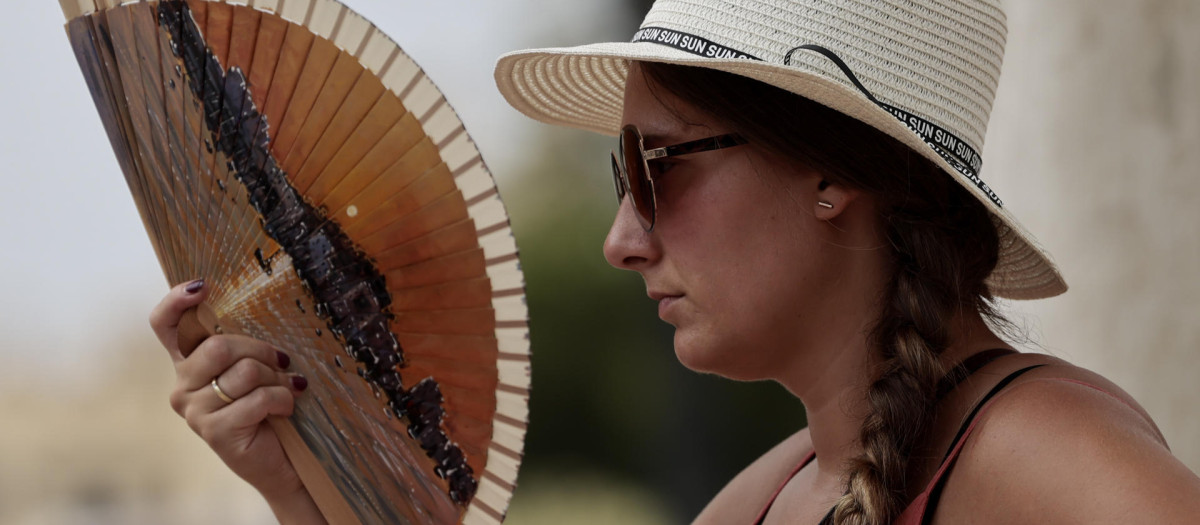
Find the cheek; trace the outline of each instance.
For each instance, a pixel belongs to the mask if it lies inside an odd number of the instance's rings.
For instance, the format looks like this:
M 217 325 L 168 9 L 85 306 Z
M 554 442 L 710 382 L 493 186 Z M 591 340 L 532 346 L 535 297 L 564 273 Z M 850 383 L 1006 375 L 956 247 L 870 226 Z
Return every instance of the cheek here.
M 793 351 L 807 311 L 817 305 L 813 279 L 815 247 L 813 235 L 798 228 L 800 218 L 782 213 L 774 203 L 763 204 L 762 200 L 715 202 L 705 213 L 689 214 L 680 231 L 694 241 L 686 248 L 671 253 L 673 265 L 686 280 L 697 310 L 694 324 L 680 326 L 676 333 L 676 353 L 682 363 L 695 370 L 715 373 L 735 379 L 756 379 L 769 376 L 789 352 Z

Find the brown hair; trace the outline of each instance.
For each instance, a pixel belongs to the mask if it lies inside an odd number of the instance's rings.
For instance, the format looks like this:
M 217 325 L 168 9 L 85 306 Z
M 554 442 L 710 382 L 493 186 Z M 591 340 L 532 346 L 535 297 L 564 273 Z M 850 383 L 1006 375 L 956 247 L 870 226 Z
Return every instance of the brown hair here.
M 985 280 L 997 264 L 999 244 L 994 222 L 985 207 L 932 162 L 889 136 L 868 125 L 808 99 L 749 78 L 709 69 L 654 63 L 638 63 L 652 89 L 661 88 L 733 128 L 750 142 L 817 171 L 829 181 L 858 189 L 875 197 L 879 205 L 881 225 L 891 246 L 892 275 L 883 294 L 881 313 L 872 334 L 872 342 L 884 359 L 866 394 L 870 412 L 859 431 L 863 453 L 850 464 L 846 494 L 839 500 L 834 515 L 835 524 L 890 524 L 904 507 L 908 493 L 908 463 L 915 445 L 925 439 L 935 413 L 936 387 L 945 371 L 938 357 L 948 345 L 947 323 L 958 311 L 971 309 L 994 321 L 998 320 Z

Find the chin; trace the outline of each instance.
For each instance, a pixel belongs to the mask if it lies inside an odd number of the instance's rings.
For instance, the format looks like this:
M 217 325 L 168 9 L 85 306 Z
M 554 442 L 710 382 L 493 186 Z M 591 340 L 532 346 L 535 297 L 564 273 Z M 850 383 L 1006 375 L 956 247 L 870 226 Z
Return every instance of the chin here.
M 733 344 L 716 344 L 712 341 L 705 341 L 700 338 L 691 337 L 677 329 L 674 340 L 675 355 L 682 365 L 695 372 L 713 374 L 739 381 L 750 381 L 766 379 L 766 375 L 756 372 L 751 364 L 746 358 L 755 354 L 747 351 L 748 346 Z

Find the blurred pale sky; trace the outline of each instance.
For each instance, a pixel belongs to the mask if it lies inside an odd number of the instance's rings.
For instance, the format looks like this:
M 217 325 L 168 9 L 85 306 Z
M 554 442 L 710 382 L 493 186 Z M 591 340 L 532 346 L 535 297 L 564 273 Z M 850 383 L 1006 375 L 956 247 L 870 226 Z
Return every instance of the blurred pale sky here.
M 3 164 L 4 190 L 0 194 L 0 348 L 0 382 L 17 381 L 33 384 L 46 374 L 85 373 L 95 365 L 104 342 L 119 339 L 118 335 L 145 329 L 146 313 L 167 288 L 63 29 L 63 15 L 56 1 L 14 2 L 0 22 L 0 108 L 0 160 Z M 522 142 L 538 131 L 538 125 L 515 112 L 502 99 L 492 81 L 492 67 L 498 55 L 517 48 L 570 44 L 610 37 L 631 23 L 600 0 L 557 2 L 530 0 L 471 0 L 417 1 L 345 0 L 346 4 L 383 29 L 424 68 L 459 113 L 501 185 L 514 177 Z

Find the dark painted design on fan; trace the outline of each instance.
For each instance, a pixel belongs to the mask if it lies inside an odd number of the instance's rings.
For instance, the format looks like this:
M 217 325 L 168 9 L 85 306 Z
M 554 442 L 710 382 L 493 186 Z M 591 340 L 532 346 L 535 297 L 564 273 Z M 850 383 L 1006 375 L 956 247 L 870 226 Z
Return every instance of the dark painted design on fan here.
M 295 270 L 314 300 L 316 314 L 361 367 L 359 375 L 387 394 L 390 412 L 408 421 L 408 433 L 436 463 L 435 475 L 448 480 L 450 498 L 461 505 L 471 501 L 478 483 L 460 448 L 449 440 L 442 428 L 443 400 L 437 381 L 428 377 L 406 391 L 396 367 L 403 366 L 403 351 L 389 327 L 391 299 L 384 278 L 368 258 L 324 211 L 309 204 L 290 184 L 270 152 L 267 119 L 257 111 L 242 71 L 238 67 L 225 72 L 193 22 L 188 5 L 181 0 L 164 0 L 158 6 L 159 25 L 171 36 L 171 49 L 183 62 L 191 92 L 203 101 L 204 120 L 212 141 L 205 141 L 231 158 L 232 171 L 244 187 L 265 231 L 292 259 Z M 266 257 L 259 250 L 254 257 L 269 275 L 274 256 Z

